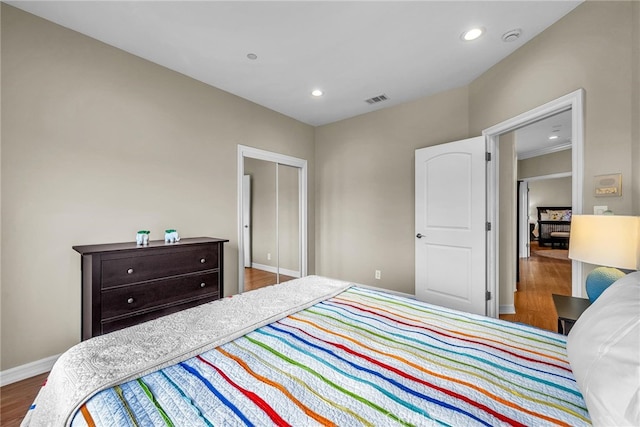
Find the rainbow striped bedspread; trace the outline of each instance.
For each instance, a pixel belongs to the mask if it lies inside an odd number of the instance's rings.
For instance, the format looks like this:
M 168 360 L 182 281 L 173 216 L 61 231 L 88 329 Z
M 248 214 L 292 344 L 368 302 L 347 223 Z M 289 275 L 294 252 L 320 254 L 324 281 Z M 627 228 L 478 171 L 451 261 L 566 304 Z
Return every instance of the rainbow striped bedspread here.
M 98 393 L 82 406 L 73 419 L 72 426 L 170 426 L 365 425 L 439 425 L 460 426 L 483 425 L 560 425 L 573 426 L 590 424 L 588 412 L 569 365 L 563 336 L 526 326 L 454 311 L 386 293 L 352 286 L 338 295 L 264 326 L 200 355 Z

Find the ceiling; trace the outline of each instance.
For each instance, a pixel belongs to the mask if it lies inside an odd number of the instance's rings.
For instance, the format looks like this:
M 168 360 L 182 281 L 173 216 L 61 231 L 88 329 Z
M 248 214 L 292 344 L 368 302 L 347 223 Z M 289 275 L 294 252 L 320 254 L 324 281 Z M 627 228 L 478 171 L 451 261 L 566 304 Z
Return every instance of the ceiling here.
M 570 109 L 526 126 L 515 131 L 516 149 L 518 155 L 518 159 L 525 159 L 555 152 L 571 148 L 572 134 L 572 113 Z
M 206 83 L 308 124 L 318 126 L 466 85 L 579 5 L 582 0 L 557 0 L 549 1 L 192 1 L 4 1 L 9 4 Z M 487 29 L 480 39 L 469 42 L 461 41 L 461 34 L 475 25 Z M 521 38 L 511 42 L 502 41 L 502 34 L 513 29 L 521 29 Z M 384 94 L 388 100 L 370 105 L 365 100 Z M 317 88 L 325 91 L 322 97 L 312 97 L 311 91 Z M 256 54 L 257 59 L 248 59 L 247 54 Z

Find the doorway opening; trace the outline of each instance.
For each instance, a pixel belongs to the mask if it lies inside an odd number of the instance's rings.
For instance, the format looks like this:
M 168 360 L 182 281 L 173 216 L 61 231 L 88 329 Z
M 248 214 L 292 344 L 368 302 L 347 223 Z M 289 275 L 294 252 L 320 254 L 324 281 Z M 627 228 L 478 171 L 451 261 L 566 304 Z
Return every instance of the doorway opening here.
M 490 162 L 487 172 L 488 178 L 487 215 L 488 221 L 495 225 L 489 233 L 487 245 L 488 257 L 488 289 L 495 297 L 489 301 L 487 310 L 489 316 L 498 317 L 500 310 L 500 295 L 515 292 L 515 281 L 505 280 L 505 268 L 501 268 L 500 263 L 516 254 L 516 248 L 508 248 L 510 256 L 505 256 L 501 248 L 499 231 L 501 230 L 500 203 L 501 190 L 500 185 L 500 137 L 509 133 L 563 112 L 570 114 L 571 121 L 571 206 L 573 215 L 582 213 L 583 195 L 583 105 L 584 91 L 580 89 L 483 131 L 487 141 L 487 148 L 495 161 Z M 575 296 L 582 296 L 582 264 L 576 261 L 571 261 L 571 294 Z M 515 197 L 516 190 L 510 193 Z M 514 221 L 510 223 L 514 226 L 511 230 L 515 229 Z M 515 202 L 511 205 L 515 211 Z
M 568 237 L 554 237 L 560 234 L 569 234 L 572 198 L 571 189 L 572 162 L 571 153 L 571 110 L 566 110 L 499 136 L 499 158 L 497 164 L 499 175 L 499 229 L 500 297 L 499 317 L 554 330 L 556 325 L 552 294 L 571 295 L 571 269 L 568 257 Z M 549 214 L 566 213 L 568 221 L 543 222 L 543 227 L 539 229 L 539 212 L 543 213 L 543 219 L 548 220 Z M 540 248 L 537 238 L 540 234 Z

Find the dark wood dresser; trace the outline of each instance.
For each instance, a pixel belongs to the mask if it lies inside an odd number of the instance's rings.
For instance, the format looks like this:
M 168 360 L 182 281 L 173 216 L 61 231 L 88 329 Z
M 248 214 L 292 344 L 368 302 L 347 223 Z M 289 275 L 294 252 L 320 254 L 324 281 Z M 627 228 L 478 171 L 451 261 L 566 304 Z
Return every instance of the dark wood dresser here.
M 130 326 L 223 297 L 223 256 L 225 239 L 200 237 L 182 239 L 176 243 L 166 243 L 162 241 L 150 241 L 147 246 L 137 246 L 135 242 L 124 243 L 72 246 L 82 257 L 82 317 L 81 334 L 82 340 Z

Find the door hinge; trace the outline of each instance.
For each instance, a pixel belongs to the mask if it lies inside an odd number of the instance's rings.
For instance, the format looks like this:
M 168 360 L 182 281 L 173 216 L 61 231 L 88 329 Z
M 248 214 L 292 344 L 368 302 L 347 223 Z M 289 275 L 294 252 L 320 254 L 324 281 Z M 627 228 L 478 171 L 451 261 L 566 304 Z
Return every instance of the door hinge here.
M 490 291 L 486 291 L 486 299 L 487 301 L 491 300 L 491 293 Z
M 492 228 L 491 223 L 492 222 L 486 222 L 486 231 L 491 231 Z
M 487 162 L 492 160 L 492 157 L 490 152 L 486 152 L 486 156 L 485 157 Z

